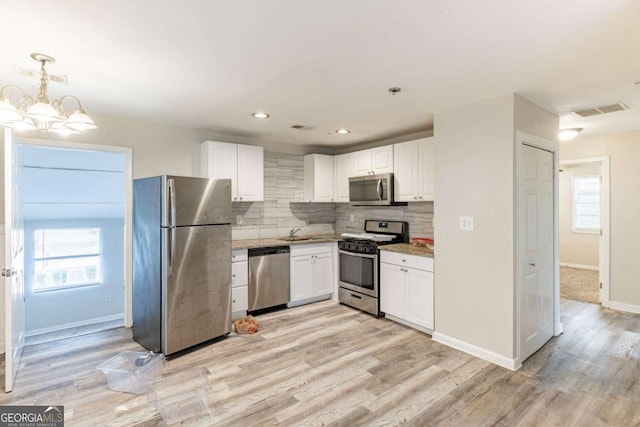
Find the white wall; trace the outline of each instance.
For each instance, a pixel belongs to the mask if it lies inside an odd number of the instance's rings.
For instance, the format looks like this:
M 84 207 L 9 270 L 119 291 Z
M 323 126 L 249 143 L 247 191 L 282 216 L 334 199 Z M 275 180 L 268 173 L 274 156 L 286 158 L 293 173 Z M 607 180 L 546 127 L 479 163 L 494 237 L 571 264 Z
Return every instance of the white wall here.
M 37 221 L 25 221 L 25 286 L 26 334 L 31 335 L 63 326 L 89 322 L 93 320 L 118 317 L 123 317 L 124 313 L 124 219 L 74 219 L 73 220 Z M 34 230 L 45 228 L 88 228 L 97 227 L 101 229 L 102 244 L 101 248 L 102 278 L 101 284 L 89 286 L 36 293 L 34 289 Z M 111 296 L 111 302 L 106 302 L 107 295 Z
M 612 303 L 620 303 L 627 310 L 640 312 L 640 280 L 638 276 L 638 267 L 640 263 L 638 244 L 640 240 L 640 228 L 637 223 L 640 218 L 640 194 L 637 187 L 640 182 L 640 169 L 638 161 L 640 157 L 640 131 L 623 133 L 589 138 L 580 136 L 571 142 L 561 144 L 561 159 L 566 160 L 605 156 L 610 156 L 610 220 L 611 224 L 610 241 L 610 299 Z
M 584 163 L 586 164 L 566 165 L 561 165 L 560 181 L 559 185 L 560 189 L 559 199 L 560 217 L 559 229 L 560 237 L 560 262 L 564 264 L 572 264 L 596 267 L 596 269 L 599 265 L 599 235 L 591 234 L 579 233 L 572 231 L 572 201 L 573 197 L 572 182 L 572 176 L 601 175 L 599 163 Z
M 507 361 L 515 358 L 515 230 L 515 136 L 518 129 L 540 136 L 553 139 L 558 128 L 557 116 L 516 95 L 508 95 L 481 101 L 436 114 L 434 121 L 435 147 L 435 192 L 438 196 L 435 203 L 434 226 L 437 253 L 435 259 L 435 331 L 454 342 L 458 342 L 491 360 Z M 474 216 L 475 231 L 460 231 L 459 216 Z

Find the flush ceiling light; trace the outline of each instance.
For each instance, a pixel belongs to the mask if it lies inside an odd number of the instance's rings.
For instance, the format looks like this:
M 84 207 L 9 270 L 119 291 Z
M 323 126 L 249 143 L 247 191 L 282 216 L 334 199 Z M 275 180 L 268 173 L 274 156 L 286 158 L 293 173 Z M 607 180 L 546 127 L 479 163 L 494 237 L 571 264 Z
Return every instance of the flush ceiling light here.
M 79 99 L 72 95 L 66 95 L 56 100 L 50 102 L 48 98 L 48 75 L 45 68 L 45 63 L 55 63 L 55 58 L 42 54 L 34 53 L 30 56 L 41 64 L 41 73 L 39 93 L 36 100 L 16 86 L 10 85 L 5 86 L 0 89 L 0 124 L 16 129 L 37 129 L 43 131 L 70 133 L 93 129 L 97 129 L 96 125 L 83 109 Z M 69 116 L 63 106 L 63 100 L 74 99 L 78 106 L 73 113 Z M 21 95 L 16 104 L 4 97 L 7 89 L 18 91 Z
M 266 113 L 262 112 L 257 112 L 252 114 L 253 117 L 259 119 L 265 119 L 270 117 L 270 115 Z
M 335 131 L 336 133 L 341 134 L 347 134 L 351 132 L 347 129 L 339 129 Z
M 576 137 L 583 129 L 584 128 L 568 128 L 564 129 L 561 129 L 558 134 L 558 136 L 559 140 L 564 141 L 570 140 Z

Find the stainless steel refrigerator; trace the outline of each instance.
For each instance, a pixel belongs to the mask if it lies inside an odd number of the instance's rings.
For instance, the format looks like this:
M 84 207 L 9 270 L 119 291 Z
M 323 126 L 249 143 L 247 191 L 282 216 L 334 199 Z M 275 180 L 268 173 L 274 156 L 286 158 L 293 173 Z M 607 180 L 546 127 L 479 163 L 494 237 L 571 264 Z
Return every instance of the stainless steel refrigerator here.
M 133 338 L 148 350 L 168 355 L 229 333 L 231 328 L 231 181 L 164 175 L 134 180 L 133 191 Z

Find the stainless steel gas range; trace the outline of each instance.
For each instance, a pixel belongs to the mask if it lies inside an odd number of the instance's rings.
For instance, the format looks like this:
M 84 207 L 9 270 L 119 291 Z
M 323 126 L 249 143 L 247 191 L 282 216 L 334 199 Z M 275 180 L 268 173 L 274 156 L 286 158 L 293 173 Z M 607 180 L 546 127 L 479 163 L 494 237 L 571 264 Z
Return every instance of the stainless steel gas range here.
M 339 302 L 380 317 L 384 315 L 379 308 L 379 245 L 408 242 L 408 223 L 399 221 L 388 221 L 366 220 L 364 233 L 344 233 L 340 236 L 344 239 L 338 242 L 339 256 Z

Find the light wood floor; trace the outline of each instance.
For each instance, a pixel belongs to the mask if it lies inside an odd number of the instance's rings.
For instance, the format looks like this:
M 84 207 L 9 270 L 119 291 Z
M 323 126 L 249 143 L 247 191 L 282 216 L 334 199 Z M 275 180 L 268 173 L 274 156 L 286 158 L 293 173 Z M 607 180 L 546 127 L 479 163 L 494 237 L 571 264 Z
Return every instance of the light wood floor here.
M 378 319 L 329 301 L 260 316 L 263 330 L 256 335 L 231 337 L 164 363 L 163 376 L 191 368 L 206 367 L 212 389 L 210 416 L 186 421 L 188 425 L 248 426 L 255 425 L 431 425 L 454 426 L 498 425 L 513 426 L 566 425 L 587 426 L 610 425 L 639 425 L 640 419 L 640 317 L 604 310 L 597 305 L 563 299 L 564 335 L 553 339 L 527 361 L 519 372 L 512 372 L 436 343 L 429 336 L 384 319 Z M 14 392 L 0 396 L 0 404 L 64 404 L 67 425 L 106 426 L 153 426 L 162 423 L 158 412 L 146 402 L 146 397 L 110 391 L 103 376 L 94 367 L 121 351 L 142 349 L 131 339 L 130 331 L 122 328 L 26 348 Z

